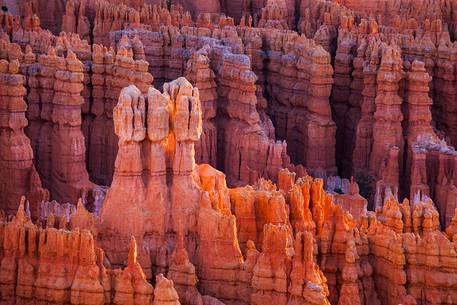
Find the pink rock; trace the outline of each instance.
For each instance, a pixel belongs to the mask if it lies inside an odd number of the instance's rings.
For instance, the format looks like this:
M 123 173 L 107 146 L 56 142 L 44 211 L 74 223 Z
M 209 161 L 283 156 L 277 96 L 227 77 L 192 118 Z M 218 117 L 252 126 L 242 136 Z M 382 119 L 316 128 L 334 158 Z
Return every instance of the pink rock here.
M 27 110 L 27 106 L 24 99 L 26 93 L 25 82 L 25 77 L 19 73 L 19 63 L 16 59 L 9 62 L 5 60 L 0 60 L 0 84 L 2 95 L 2 105 L 0 108 L 0 127 L 2 132 L 0 138 L 0 150 L 1 148 L 0 169 L 2 191 L 0 195 L 1 207 L 7 214 L 13 214 L 18 206 L 19 200 L 23 195 L 30 199 L 30 211 L 35 219 L 38 217 L 39 207 L 40 203 L 49 199 L 49 192 L 42 187 L 41 181 L 35 169 L 33 162 L 33 153 L 30 140 L 24 133 L 24 129 L 28 123 L 25 114 Z

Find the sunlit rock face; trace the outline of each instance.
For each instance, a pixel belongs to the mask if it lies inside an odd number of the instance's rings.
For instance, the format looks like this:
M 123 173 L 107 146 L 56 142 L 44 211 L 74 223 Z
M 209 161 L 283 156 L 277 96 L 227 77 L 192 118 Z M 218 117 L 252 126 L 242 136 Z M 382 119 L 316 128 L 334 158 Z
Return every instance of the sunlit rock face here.
M 457 304 L 456 260 L 457 202 L 456 113 L 457 81 L 457 4 L 453 1 L 392 1 L 254 0 L 250 1 L 142 0 L 105 1 L 101 0 L 27 1 L 3 0 L 0 19 L 0 304 L 159 305 L 292 305 L 305 304 L 340 305 Z

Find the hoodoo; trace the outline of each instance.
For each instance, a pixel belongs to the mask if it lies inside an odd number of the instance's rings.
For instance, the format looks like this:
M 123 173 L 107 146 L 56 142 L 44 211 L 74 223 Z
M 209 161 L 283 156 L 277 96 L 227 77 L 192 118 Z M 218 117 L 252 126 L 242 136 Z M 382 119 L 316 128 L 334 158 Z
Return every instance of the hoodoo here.
M 110 0 L 0 0 L 0 304 L 111 305 L 424 305 L 457 304 L 457 65 L 457 0 L 229 0 Z

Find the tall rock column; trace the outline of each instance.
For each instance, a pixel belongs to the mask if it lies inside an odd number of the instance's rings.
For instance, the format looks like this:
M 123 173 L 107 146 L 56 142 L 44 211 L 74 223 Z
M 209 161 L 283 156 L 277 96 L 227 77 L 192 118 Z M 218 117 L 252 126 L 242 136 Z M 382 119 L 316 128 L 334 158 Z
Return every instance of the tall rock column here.
M 94 87 L 93 93 L 94 99 L 91 111 L 96 116 L 91 124 L 90 131 L 89 164 L 89 171 L 92 179 L 97 183 L 109 185 L 113 177 L 114 167 L 117 151 L 117 139 L 114 130 L 114 126 L 112 118 L 113 110 L 118 100 L 119 94 L 123 88 L 133 84 L 137 86 L 142 94 L 146 94 L 153 80 L 152 75 L 148 72 L 148 63 L 143 60 L 134 60 L 131 53 L 122 47 L 118 50 L 117 55 L 111 48 L 109 51 L 99 45 L 95 45 L 93 49 L 93 56 L 94 60 L 92 80 Z
M 456 65 L 457 60 L 455 55 L 457 47 L 444 39 L 439 42 L 436 54 L 436 62 L 434 79 L 435 99 L 434 107 L 436 113 L 434 115 L 438 128 L 446 131 L 451 140 L 453 145 L 457 145 L 457 122 L 456 118 L 457 106 L 456 107 L 457 93 L 456 87 L 457 79 L 456 74 L 457 70 Z
M 36 161 L 37 169 L 43 181 L 44 186 L 50 190 L 52 198 L 60 202 L 69 202 L 75 204 L 79 198 L 84 197 L 96 186 L 90 182 L 86 169 L 85 158 L 85 148 L 84 137 L 81 130 L 81 105 L 85 102 L 82 96 L 84 73 L 84 66 L 72 51 L 68 51 L 67 58 L 57 56 L 54 48 L 50 48 L 47 54 L 40 55 L 36 64 L 32 64 L 28 69 L 30 90 L 29 97 L 31 104 L 29 115 L 33 120 L 33 125 L 28 130 L 28 134 L 32 141 L 32 146 L 36 154 Z
M 327 280 L 316 262 L 315 252 L 315 241 L 311 232 L 304 230 L 306 231 L 296 233 L 294 244 L 294 256 L 292 260 L 292 267 L 290 275 L 290 280 L 288 288 L 289 295 L 290 293 L 288 304 L 310 304 L 329 305 L 330 303 L 328 299 L 329 291 L 327 284 Z
M 341 165 L 342 167 L 340 172 L 343 177 L 349 177 L 352 173 L 353 164 L 352 155 L 355 147 L 357 126 L 362 114 L 361 106 L 363 98 L 362 91 L 364 87 L 364 75 L 363 71 L 365 59 L 365 51 L 362 47 L 362 50 L 357 49 L 357 55 L 353 60 L 353 70 L 351 74 L 350 93 L 348 100 L 348 109 L 344 116 L 344 137 L 343 141 L 344 141 L 343 147 L 337 147 L 337 156 L 338 154 L 338 149 L 341 149 Z
M 160 260 L 164 258 L 162 255 L 164 251 L 159 251 L 165 247 L 163 238 L 170 227 L 170 218 L 171 214 L 170 195 L 167 185 L 167 157 L 168 150 L 167 143 L 172 143 L 170 136 L 170 117 L 172 113 L 171 103 L 169 99 L 153 87 L 150 87 L 147 94 L 147 136 L 148 142 L 146 142 L 148 178 L 146 186 L 145 212 L 146 212 L 145 228 L 154 241 L 149 243 L 150 250 L 151 249 L 159 254 L 155 261 L 156 265 L 160 266 Z
M 84 102 L 81 93 L 84 87 L 83 83 L 84 75 L 84 65 L 78 60 L 73 52 L 69 51 L 66 59 L 60 60 L 55 74 L 54 91 L 54 95 L 52 101 L 53 106 L 51 120 L 53 127 L 51 135 L 52 156 L 51 154 L 52 166 L 51 183 L 50 188 L 53 198 L 61 202 L 67 202 L 76 203 L 78 199 L 92 187 L 95 186 L 90 182 L 86 168 L 85 157 L 85 144 L 84 137 L 81 130 L 81 106 Z
M 202 110 L 203 128 L 202 135 L 195 148 L 196 152 L 195 161 L 198 163 L 206 163 L 216 167 L 217 143 L 217 131 L 216 126 L 213 120 L 216 116 L 217 105 L 216 107 L 217 96 L 215 79 L 215 75 L 213 71 L 209 66 L 208 48 L 202 48 L 202 49 L 194 53 L 187 63 L 186 77 L 193 85 L 199 89 Z
M 49 48 L 47 54 L 42 54 L 38 56 L 38 62 L 36 66 L 36 75 L 32 78 L 38 83 L 37 94 L 38 101 L 34 104 L 39 104 L 39 119 L 31 123 L 35 123 L 33 127 L 28 129 L 28 134 L 32 141 L 32 146 L 36 154 L 36 163 L 37 169 L 42 179 L 44 186 L 51 190 L 52 179 L 51 176 L 52 163 L 51 159 L 52 151 L 52 143 L 49 136 L 52 132 L 51 113 L 52 115 L 52 102 L 54 91 L 55 74 L 57 69 L 57 62 L 63 59 L 57 56 L 54 48 Z M 34 90 L 33 87 L 34 81 L 28 80 L 31 87 L 31 94 Z
M 400 52 L 396 47 L 388 46 L 382 55 L 381 66 L 377 76 L 377 95 L 375 100 L 376 110 L 374 114 L 375 121 L 373 127 L 373 145 L 370 162 L 370 169 L 378 179 L 382 179 L 384 181 L 378 181 L 378 188 L 377 193 L 384 194 L 383 188 L 390 187 L 391 189 L 398 188 L 399 183 L 398 178 L 385 180 L 388 177 L 398 176 L 398 171 L 395 175 L 391 170 L 400 170 L 400 164 L 402 167 L 403 149 L 402 123 L 403 117 L 401 106 L 402 100 L 398 94 L 399 86 L 399 82 L 402 78 L 402 61 L 400 56 Z
M 276 0 L 267 0 L 266 6 L 261 9 L 261 17 L 257 25 L 260 28 L 273 28 L 286 30 L 289 29 L 287 17 L 288 11 L 287 13 L 288 8 L 286 5 L 286 1 Z
M 294 163 L 303 165 L 311 172 L 318 175 L 327 174 L 331 175 L 336 173 L 335 154 L 335 140 L 336 126 L 332 119 L 332 115 L 329 100 L 332 88 L 333 78 L 333 69 L 330 63 L 330 55 L 320 45 L 316 45 L 314 41 L 302 36 L 275 31 L 264 31 L 265 42 L 270 49 L 267 54 L 269 58 L 267 67 L 266 92 L 270 95 L 269 112 L 275 126 L 276 136 L 287 141 L 287 151 Z
M 411 70 L 407 75 L 408 87 L 408 94 L 407 98 L 408 108 L 408 145 L 414 143 L 420 135 L 435 135 L 431 124 L 432 118 L 430 108 L 433 103 L 432 99 L 428 96 L 429 90 L 429 83 L 431 82 L 432 78 L 426 71 L 424 62 L 415 60 L 412 65 Z
M 70 0 L 66 2 L 65 9 L 65 13 L 62 17 L 62 23 L 61 30 L 65 32 L 76 32 L 76 17 L 75 4 L 73 0 Z
M 195 142 L 198 141 L 202 131 L 201 108 L 199 100 L 199 90 L 195 88 L 184 78 L 180 78 L 175 81 L 164 85 L 164 91 L 166 96 L 168 95 L 172 103 L 174 120 L 172 124 L 175 138 L 175 150 L 173 159 L 172 170 L 174 176 L 179 175 L 189 175 L 195 169 Z
M 359 283 L 357 282 L 358 278 L 357 266 L 359 259 L 354 239 L 352 236 L 349 236 L 346 245 L 345 257 L 345 261 L 342 270 L 342 281 L 338 303 L 338 305 L 352 304 L 354 305 L 359 304 L 357 305 L 363 304 L 363 298 L 361 298 Z
M 428 94 L 429 90 L 429 84 L 432 79 L 426 71 L 424 63 L 416 60 L 412 63 L 411 71 L 407 76 L 407 82 L 408 94 L 407 98 L 408 108 L 408 128 L 407 139 L 408 147 L 406 175 L 409 183 L 409 197 L 414 196 L 419 191 L 428 196 L 431 194 L 427 182 L 427 173 L 426 156 L 423 145 L 421 145 L 423 140 L 433 139 L 438 140 L 431 126 L 432 116 L 430 108 L 433 103 Z M 441 213 L 444 209 L 439 209 Z
M 214 59 L 218 55 L 221 62 L 217 68 L 218 98 L 219 107 L 221 114 L 217 121 L 218 127 L 218 166 L 222 167 L 227 176 L 227 182 L 232 185 L 249 183 L 255 181 L 260 175 L 275 180 L 279 169 L 288 165 L 288 161 L 286 157 L 286 143 L 269 138 L 266 130 L 261 126 L 262 122 L 257 109 L 256 85 L 257 77 L 252 71 L 249 57 L 245 55 L 233 54 L 226 52 L 222 54 L 213 53 Z
M 351 84 L 353 81 L 353 75 L 360 75 L 360 67 L 363 63 L 363 58 L 357 57 L 357 62 L 354 58 L 354 52 L 356 41 L 354 35 L 347 31 L 340 31 L 338 41 L 338 47 L 336 51 L 334 73 L 334 84 L 332 87 L 332 94 L 331 98 L 332 116 L 337 126 L 336 137 L 336 162 L 340 170 L 343 177 L 350 175 L 352 167 L 352 146 L 347 143 L 353 144 L 351 136 L 355 137 L 352 129 L 345 126 L 351 124 L 356 124 L 358 120 L 348 117 L 346 121 L 346 114 L 352 109 L 352 105 L 348 102 L 351 95 Z M 350 151 L 351 155 L 347 155 Z M 348 134 L 350 130 L 352 133 Z
M 38 65 L 36 55 L 32 51 L 31 47 L 28 47 L 26 55 L 30 64 L 29 68 L 27 70 L 27 82 L 28 88 L 27 101 L 28 105 L 27 112 L 27 116 L 29 123 L 25 131 L 28 137 L 30 138 L 32 147 L 36 161 L 38 158 L 38 143 L 40 130 L 42 122 L 41 116 L 40 79 L 40 70 L 38 69 Z
M 111 104 L 105 102 L 106 81 L 107 77 L 111 73 L 114 60 L 114 52 L 108 52 L 108 49 L 94 43 L 92 55 L 92 73 L 91 77 L 92 91 L 92 97 L 91 114 L 95 117 L 88 122 L 83 122 L 89 126 L 89 138 L 88 155 L 88 168 L 91 179 L 95 183 L 107 185 L 112 179 L 117 149 L 117 138 L 108 135 L 114 134 L 112 119 L 112 113 L 108 113 L 112 110 Z
M 194 217 L 199 206 L 200 194 L 194 186 L 192 173 L 195 168 L 195 144 L 199 139 L 202 132 L 202 126 L 201 107 L 199 97 L 199 90 L 195 88 L 184 78 L 179 78 L 172 82 L 164 84 L 164 96 L 168 98 L 171 103 L 172 113 L 172 132 L 170 136 L 174 141 L 174 145 L 169 147 L 172 178 L 171 201 L 172 216 L 173 226 L 177 234 L 188 235 L 187 229 L 196 229 L 194 221 Z M 186 194 L 186 200 L 183 200 L 183 194 Z
M 407 275 L 406 268 L 407 260 L 402 237 L 403 225 L 401 207 L 393 198 L 388 198 L 383 208 L 383 215 L 386 219 L 384 224 L 375 219 L 370 224 L 368 231 L 368 238 L 372 257 L 377 259 L 373 259 L 373 278 L 376 286 L 376 290 L 381 300 L 384 300 L 384 304 L 392 305 L 397 304 L 407 293 L 405 285 L 407 282 Z M 411 210 L 407 207 L 408 212 Z
M 19 63 L 16 59 L 10 62 L 1 59 L 0 65 L 0 170 L 0 208 L 8 214 L 14 214 L 17 210 L 21 196 L 26 196 L 30 199 L 32 214 L 37 217 L 38 208 L 41 201 L 50 199 L 48 191 L 42 188 L 40 179 L 32 162 L 33 158 L 33 153 L 29 138 L 25 135 L 24 130 L 28 123 L 25 114 L 27 107 L 24 98 L 26 93 L 25 82 L 25 77 L 19 73 Z
M 370 53 L 363 68 L 363 85 L 361 107 L 361 116 L 356 128 L 355 144 L 352 156 L 353 168 L 353 172 L 357 175 L 366 173 L 370 166 L 370 158 L 372 149 L 373 131 L 373 118 L 376 107 L 375 106 L 375 102 L 377 86 L 377 73 L 380 61 L 380 53 L 379 48 L 376 43 L 367 47 L 366 41 L 362 41 L 362 42 L 358 49 L 361 58 L 365 56 L 365 52 Z
M 287 305 L 287 299 L 288 285 L 287 279 L 292 266 L 293 240 L 289 228 L 284 224 L 275 225 L 270 223 L 264 225 L 263 229 L 264 233 L 262 245 L 262 251 L 258 257 L 256 264 L 253 270 L 253 276 L 251 282 L 252 289 L 251 298 L 251 304 L 259 305 L 269 301 L 279 305 Z M 294 287 L 291 287 L 292 292 Z
M 307 102 L 306 106 L 308 110 L 310 119 L 307 124 L 305 135 L 308 141 L 305 151 L 305 165 L 315 169 L 324 169 L 328 175 L 336 174 L 335 153 L 335 140 L 336 126 L 331 117 L 331 111 L 329 102 L 329 98 L 333 81 L 333 69 L 330 63 L 330 55 L 318 45 L 309 57 L 311 65 L 309 72 L 310 85 L 309 92 L 310 98 Z M 299 60 L 298 64 L 298 68 L 304 70 L 302 65 L 307 62 Z
M 332 119 L 329 98 L 331 93 L 333 69 L 330 63 L 330 55 L 320 45 L 314 45 L 314 42 L 305 39 L 299 41 L 297 46 L 299 55 L 296 64 L 299 83 L 293 86 L 294 95 L 290 102 L 293 107 L 288 115 L 287 128 L 287 140 L 291 154 L 295 155 L 295 162 L 303 163 L 305 167 L 315 174 L 319 174 L 323 172 L 331 175 L 336 173 L 335 154 L 335 140 L 336 126 Z M 304 96 L 300 96 L 299 91 L 304 91 Z
M 147 276 L 152 276 L 150 263 L 160 267 L 167 267 L 167 248 L 166 233 L 173 232 L 184 238 L 197 230 L 196 222 L 201 190 L 197 187 L 193 173 L 195 168 L 194 147 L 201 134 L 202 128 L 201 109 L 198 92 L 184 77 L 165 84 L 163 94 L 151 86 L 145 95 L 134 84 L 122 89 L 118 103 L 113 111 L 115 132 L 119 139 L 119 150 L 116 160 L 114 177 L 100 214 L 102 230 L 98 237 L 112 263 L 121 264 L 127 253 L 130 236 L 134 236 L 145 252 L 139 254 L 142 267 L 147 271 Z M 192 244 L 190 254 L 194 254 L 196 245 Z M 112 236 L 116 236 L 116 244 L 112 240 Z M 129 219 L 136 219 L 132 223 Z
M 107 193 L 104 204 L 100 213 L 103 229 L 103 234 L 99 234 L 99 239 L 107 253 L 108 257 L 113 264 L 121 263 L 127 255 L 131 236 L 135 236 L 136 240 L 142 241 L 144 230 L 144 220 L 141 207 L 145 197 L 145 187 L 141 175 L 143 171 L 143 165 L 141 155 L 141 143 L 145 138 L 146 134 L 145 121 L 145 101 L 139 89 L 132 85 L 123 89 L 120 94 L 119 101 L 113 112 L 113 117 L 115 133 L 119 138 L 119 148 L 115 164 L 115 172 L 111 186 Z M 114 235 L 118 238 L 115 245 L 109 238 Z M 122 215 L 118 212 L 122 210 Z

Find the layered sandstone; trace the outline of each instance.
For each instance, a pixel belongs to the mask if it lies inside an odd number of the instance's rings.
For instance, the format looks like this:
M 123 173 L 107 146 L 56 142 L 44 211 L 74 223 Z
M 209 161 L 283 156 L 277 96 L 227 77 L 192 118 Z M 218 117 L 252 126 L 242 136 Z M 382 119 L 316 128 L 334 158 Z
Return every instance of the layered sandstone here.
M 293 162 L 302 164 L 313 173 L 318 175 L 323 173 L 331 175 L 336 173 L 335 160 L 335 146 L 334 137 L 336 129 L 331 114 L 329 98 L 333 81 L 331 77 L 333 70 L 330 64 L 330 56 L 324 49 L 313 41 L 301 36 L 279 32 L 265 32 L 265 40 L 269 48 L 269 63 L 266 68 L 268 72 L 266 83 L 266 90 L 272 98 L 272 103 L 269 104 L 269 112 L 275 126 L 276 136 L 281 139 L 285 139 L 288 145 L 288 151 Z M 317 147 L 325 147 L 319 154 Z
M 71 33 L 78 33 L 82 39 L 86 39 L 89 40 L 90 34 L 91 29 L 89 19 L 85 15 L 85 1 L 80 1 L 77 8 L 74 1 L 71 0 L 66 2 L 65 13 L 62 17 L 62 22 L 61 31 Z
M 37 1 L 18 5 L 24 18 L 0 13 L 0 53 L 5 105 L 1 140 L 8 159 L 0 165 L 4 172 L 6 191 L 2 206 L 8 215 L 21 208 L 12 222 L 0 211 L 0 296 L 3 303 L 126 304 L 271 304 L 456 304 L 455 256 L 457 159 L 453 145 L 456 141 L 456 5 L 451 1 L 375 1 L 371 2 L 306 0 L 300 1 L 172 1 L 168 3 L 136 1 L 70 1 L 63 3 Z M 32 164 L 34 158 L 41 179 L 56 201 L 49 201 Z M 103 189 L 88 181 L 111 186 L 105 200 Z M 44 18 L 41 25 L 55 33 L 64 30 L 58 37 L 41 28 L 37 14 Z M 39 214 L 39 225 L 32 224 L 28 218 Z M 223 11 L 229 16 L 206 13 Z M 50 19 L 48 12 L 54 12 L 58 18 Z M 80 37 L 99 43 L 92 45 Z
M 33 163 L 34 156 L 29 138 L 25 135 L 24 130 L 28 123 L 25 115 L 27 108 L 24 98 L 26 94 L 25 81 L 24 75 L 20 74 L 20 65 L 18 60 L 0 60 L 0 80 L 1 92 L 0 96 L 1 100 L 1 133 L 0 142 L 1 152 L 0 165 L 1 187 L 2 191 L 0 193 L 1 207 L 6 213 L 11 214 L 17 209 L 21 196 L 28 196 L 30 203 L 30 209 L 34 217 L 38 217 L 39 204 L 43 201 L 49 199 L 49 192 L 42 187 L 41 180 L 37 172 Z
M 278 301 L 286 304 L 288 297 L 298 302 L 304 298 L 315 304 L 328 304 L 325 280 L 314 259 L 310 263 L 307 257 L 314 257 L 313 249 L 302 250 L 303 237 L 313 241 L 313 234 L 294 237 L 287 213 L 285 197 L 266 182 L 259 184 L 256 197 L 264 198 L 257 208 L 250 210 L 258 214 L 259 222 L 253 224 L 260 234 L 246 236 L 243 246 L 251 257 L 255 252 L 253 243 L 247 239 L 252 238 L 262 250 L 257 260 L 245 260 L 238 242 L 238 234 L 236 230 L 236 218 L 231 211 L 231 193 L 227 188 L 224 175 L 207 165 L 195 166 L 194 147 L 202 132 L 202 114 L 199 93 L 185 78 L 164 84 L 164 94 L 151 87 L 145 96 L 135 85 L 122 89 L 118 105 L 114 108 L 115 129 L 119 139 L 119 149 L 113 182 L 108 192 L 100 216 L 101 223 L 98 238 L 112 264 L 121 265 L 128 252 L 129 235 L 134 235 L 142 249 L 139 260 L 148 278 L 163 268 L 169 268 L 169 276 L 177 281 L 179 294 L 187 304 L 209 299 L 205 295 L 213 295 L 226 302 L 261 302 L 263 295 L 277 295 Z M 310 275 L 305 279 L 291 273 L 293 239 L 298 250 L 308 253 L 297 261 Z M 306 230 L 311 227 L 311 214 L 308 209 L 306 216 L 307 225 L 298 211 L 294 215 L 296 230 Z M 289 277 L 297 281 L 292 291 L 286 286 Z M 176 248 L 165 239 L 170 234 L 176 238 Z M 241 269 L 245 275 L 240 280 L 236 275 Z M 125 215 L 119 215 L 115 212 L 121 206 Z M 276 257 L 280 257 L 285 261 L 278 266 Z M 168 266 L 167 258 L 171 252 L 172 263 Z M 272 286 L 263 286 L 264 281 L 272 281 Z M 138 219 L 135 223 L 125 222 L 129 218 Z M 296 199 L 296 205 L 299 210 L 301 199 Z M 182 201 L 182 193 L 186 193 L 186 201 Z M 199 290 L 194 289 L 198 277 Z M 147 176 L 146 181 L 141 176 L 145 171 Z M 264 268 L 273 275 L 265 275 Z M 116 245 L 111 241 L 114 236 L 117 241 Z
M 120 96 L 118 105 L 114 109 L 113 117 L 115 124 L 115 131 L 119 138 L 119 150 L 115 166 L 115 173 L 111 187 L 108 192 L 101 214 L 102 225 L 109 231 L 126 236 L 133 235 L 141 242 L 146 231 L 163 238 L 169 225 L 166 221 L 168 218 L 170 205 L 173 200 L 168 193 L 167 181 L 171 179 L 167 173 L 171 170 L 177 184 L 189 183 L 190 175 L 195 166 L 194 155 L 194 143 L 201 135 L 201 115 L 200 102 L 197 89 L 194 90 L 187 80 L 182 78 L 165 86 L 166 90 L 164 94 L 150 86 L 147 92 L 147 96 L 143 96 L 140 90 L 133 85 L 123 89 Z M 115 212 L 120 206 L 124 206 L 124 211 L 140 221 L 133 223 L 126 223 L 125 218 Z M 141 176 L 144 170 L 149 174 L 145 184 Z M 121 252 L 119 246 L 114 252 Z M 170 118 L 177 121 L 172 121 L 170 130 Z M 114 255 L 111 260 L 118 261 Z M 132 198 L 136 205 L 131 204 Z M 147 147 L 145 151 L 141 146 Z M 159 202 L 154 201 L 159 198 Z
M 138 36 L 144 43 L 145 56 L 147 60 L 151 62 L 150 68 L 157 76 L 155 80 L 159 79 L 156 83 L 160 86 L 162 82 L 185 72 L 186 59 L 189 59 L 190 68 L 194 63 L 191 54 L 207 52 L 208 56 L 210 69 L 214 72 L 216 84 L 211 85 L 211 78 L 207 78 L 205 83 L 200 82 L 205 98 L 216 99 L 217 109 L 216 129 L 218 158 L 216 160 L 217 167 L 226 170 L 229 184 L 244 184 L 255 181 L 260 176 L 275 179 L 277 170 L 283 166 L 288 166 L 289 162 L 284 143 L 274 142 L 272 138 L 272 123 L 264 113 L 264 103 L 259 95 L 259 89 L 255 84 L 257 78 L 252 70 L 249 57 L 233 53 L 241 47 L 241 40 L 233 26 L 229 25 L 214 29 L 213 36 L 218 38 L 209 40 L 204 37 L 197 36 L 201 28 L 187 27 L 180 31 L 173 27 L 163 28 L 158 32 L 135 30 L 116 32 L 112 37 L 116 43 L 126 34 L 130 37 Z M 203 120 L 203 127 L 212 130 L 211 120 Z M 217 94 L 213 97 L 213 93 L 206 88 L 217 85 Z M 211 139 L 207 146 L 213 145 L 215 139 Z M 259 154 L 261 158 L 254 158 L 254 154 Z M 210 97 L 206 97 L 207 92 L 211 92 Z
M 196 145 L 196 155 L 195 159 L 197 163 L 205 163 L 216 167 L 217 153 L 217 129 L 214 120 L 217 110 L 217 96 L 215 79 L 215 75 L 209 65 L 210 61 L 208 55 L 208 48 L 203 48 L 193 54 L 192 58 L 187 62 L 186 77 L 195 87 L 199 88 L 200 99 L 202 106 L 202 113 L 203 127 L 202 136 Z
M 88 168 L 91 178 L 94 182 L 109 186 L 112 180 L 114 169 L 114 163 L 117 153 L 117 144 L 113 119 L 113 110 L 116 104 L 120 92 L 122 88 L 131 84 L 137 85 L 144 94 L 153 80 L 153 76 L 148 72 L 148 63 L 142 59 L 135 60 L 132 53 L 122 46 L 116 51 L 107 49 L 99 45 L 94 45 L 92 55 L 91 76 L 92 92 L 93 99 L 90 112 L 94 117 L 88 117 L 85 122 L 88 130 L 87 139 L 89 144 L 88 155 Z
M 399 184 L 400 166 L 403 158 L 403 142 L 401 138 L 402 133 L 401 124 L 403 117 L 400 107 L 402 101 L 398 94 L 398 84 L 402 77 L 401 62 L 399 51 L 389 46 L 384 52 L 381 61 L 380 71 L 377 76 L 377 93 L 375 101 L 376 109 L 374 114 L 373 135 L 373 144 L 370 162 L 370 168 L 378 178 L 377 187 L 377 193 L 384 193 L 384 189 L 389 187 L 393 190 L 398 188 Z
M 288 29 L 287 10 L 286 2 L 282 1 L 268 0 L 264 8 L 262 7 L 260 20 L 258 22 L 257 26 L 261 28 L 265 28 Z
M 86 168 L 85 159 L 86 154 L 84 137 L 81 130 L 81 106 L 84 100 L 80 93 L 83 89 L 84 67 L 71 50 L 66 58 L 57 56 L 54 49 L 50 48 L 49 53 L 38 56 L 38 62 L 34 64 L 31 80 L 36 95 L 32 95 L 34 107 L 31 113 L 36 119 L 34 126 L 29 128 L 29 133 L 36 156 L 37 169 L 43 179 L 43 184 L 50 190 L 52 198 L 56 199 L 60 202 L 70 202 L 75 203 L 79 197 L 83 196 L 95 186 L 91 184 Z
M 1 247 L 2 251 L 0 267 L 1 272 L 0 281 L 0 289 L 3 303 L 8 304 L 12 302 L 47 302 L 51 300 L 56 303 L 77 304 L 165 304 L 173 303 L 179 304 L 178 297 L 172 282 L 160 275 L 156 277 L 156 288 L 146 281 L 144 272 L 137 261 L 137 247 L 135 239 L 131 239 L 130 248 L 126 267 L 120 271 L 105 266 L 106 262 L 103 251 L 95 245 L 94 239 L 90 231 L 76 229 L 72 231 L 58 230 L 54 228 L 42 229 L 33 224 L 28 217 L 22 201 L 16 215 L 11 222 L 2 222 L 0 228 L 2 239 Z

